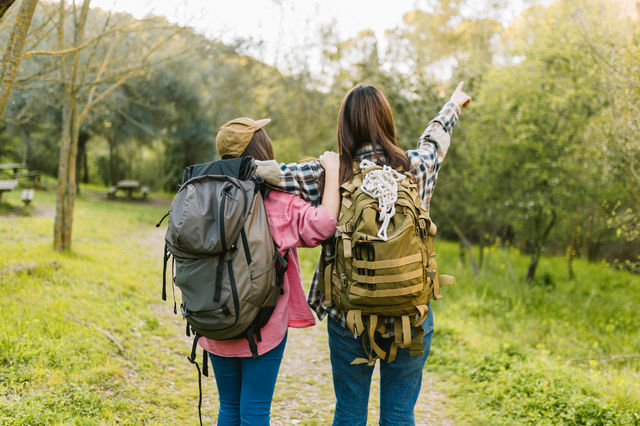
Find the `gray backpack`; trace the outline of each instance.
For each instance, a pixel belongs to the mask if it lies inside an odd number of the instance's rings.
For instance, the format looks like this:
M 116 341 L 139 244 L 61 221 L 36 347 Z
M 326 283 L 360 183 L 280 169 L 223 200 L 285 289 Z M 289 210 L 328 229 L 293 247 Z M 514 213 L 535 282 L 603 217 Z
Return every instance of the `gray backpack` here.
M 256 166 L 251 156 L 190 166 L 185 169 L 183 180 L 169 210 L 169 224 L 165 239 L 164 267 L 162 297 L 166 301 L 166 272 L 168 260 L 172 258 L 173 283 L 180 289 L 182 295 L 181 312 L 186 321 L 186 335 L 195 334 L 190 359 L 200 371 L 195 359 L 198 339 L 202 336 L 217 340 L 247 338 L 253 358 L 258 357 L 256 341 L 261 341 L 260 329 L 267 323 L 282 291 L 281 283 L 288 262 L 277 251 L 271 236 L 263 200 L 267 194 L 267 188 L 261 178 L 255 174 Z M 203 375 L 207 375 L 207 354 L 203 351 Z M 177 311 L 174 293 L 174 312 Z

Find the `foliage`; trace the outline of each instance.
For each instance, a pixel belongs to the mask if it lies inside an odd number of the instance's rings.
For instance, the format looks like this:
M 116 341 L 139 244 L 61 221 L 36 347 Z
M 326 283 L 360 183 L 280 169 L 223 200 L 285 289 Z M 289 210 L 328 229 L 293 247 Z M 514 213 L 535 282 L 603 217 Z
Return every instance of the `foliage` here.
M 187 423 L 193 419 L 197 403 L 196 371 L 185 359 L 190 342 L 182 338 L 184 330 L 173 314 L 170 304 L 160 304 L 161 250 L 150 236 L 158 219 L 166 210 L 167 199 L 159 206 L 92 201 L 94 192 L 78 198 L 76 224 L 76 251 L 82 254 L 63 254 L 53 251 L 50 243 L 51 217 L 20 217 L 0 219 L 1 247 L 3 254 L 0 263 L 0 424 L 98 423 L 103 420 L 109 423 L 172 422 Z M 33 203 L 39 208 L 51 210 L 56 198 L 53 193 L 37 191 Z M 120 353 L 112 341 L 92 326 L 106 330 L 124 346 L 124 352 Z M 8 199 L 11 204 L 19 203 L 19 194 L 10 193 Z M 206 412 L 210 413 L 212 398 L 207 398 Z
M 455 398 L 450 414 L 460 423 L 480 424 L 637 424 L 640 420 L 640 337 L 637 325 L 640 320 L 638 311 L 640 280 L 637 276 L 577 260 L 575 280 L 567 280 L 562 258 L 543 258 L 541 262 L 542 275 L 553 278 L 541 278 L 532 286 L 526 283 L 520 272 L 527 261 L 516 249 L 486 248 L 490 262 L 486 262 L 480 278 L 474 279 L 469 268 L 456 261 L 457 250 L 453 245 L 440 242 L 438 246 L 440 269 L 456 276 L 459 285 L 443 290 L 444 299 L 432 304 L 435 313 L 436 327 L 431 353 L 426 368 L 447 378 L 444 389 Z
M 629 2 L 556 0 L 545 6 L 534 5 L 512 20 L 504 18 L 512 9 L 507 1 L 480 2 L 435 0 L 405 15 L 402 24 L 384 34 L 386 48 L 382 50 L 381 37 L 366 29 L 349 39 L 340 39 L 329 25 L 322 27 L 314 48 L 321 50 L 322 71 L 312 69 L 306 53 L 292 51 L 288 74 L 244 54 L 249 40 L 226 45 L 185 28 L 164 50 L 174 55 L 119 86 L 92 108 L 79 132 L 88 136 L 78 149 L 78 181 L 112 184 L 130 177 L 156 189 L 173 190 L 184 165 L 216 159 L 214 143 L 217 128 L 233 117 L 273 118 L 267 129 L 279 160 L 287 162 L 320 155 L 325 149 L 335 149 L 335 119 L 343 95 L 355 84 L 366 81 L 381 88 L 393 107 L 399 143 L 409 150 L 460 79 L 474 99 L 454 129 L 451 146 L 439 176 L 431 212 L 443 236 L 476 243 L 478 263 L 483 263 L 483 247 L 498 241 L 514 245 L 531 256 L 527 271 L 534 282 L 541 253 L 566 254 L 568 269 L 577 256 L 597 262 L 603 258 L 619 268 L 640 271 L 639 204 L 640 117 L 640 29 L 637 7 Z M 63 122 L 57 101 L 62 91 L 56 75 L 57 58 L 33 53 L 25 58 L 0 131 L 0 158 L 7 162 L 27 162 L 31 167 L 55 175 L 60 138 L 55 134 Z M 42 34 L 56 5 L 42 2 L 35 14 L 27 48 L 30 52 L 55 49 L 55 40 Z M 88 39 L 97 37 L 107 20 L 141 29 L 149 22 L 167 23 L 150 17 L 137 22 L 131 15 L 89 11 Z M 137 47 L 147 44 L 150 32 L 134 31 L 114 48 L 122 62 L 132 66 Z M 105 43 L 96 45 L 96 56 L 105 55 L 112 35 L 105 35 Z M 99 88 L 117 80 L 118 65 Z M 9 30 L 0 26 L 0 38 L 7 39 Z M 84 52 L 80 57 L 81 66 L 90 65 Z
M 77 202 L 76 255 L 53 252 L 49 242 L 52 217 L 2 217 L 0 223 L 2 257 L 0 270 L 0 423 L 14 424 L 85 423 L 190 423 L 196 411 L 197 393 L 195 369 L 184 359 L 190 347 L 181 320 L 173 315 L 171 303 L 160 302 L 162 232 L 153 225 L 164 212 L 170 199 L 154 196 L 150 204 L 96 201 L 96 192 L 106 188 L 89 186 Z M 540 268 L 554 278 L 528 286 L 519 273 L 528 260 L 516 250 L 488 247 L 481 277 L 474 279 L 470 270 L 456 261 L 456 244 L 439 240 L 437 246 L 442 271 L 456 275 L 459 286 L 443 289 L 444 300 L 432 303 L 437 325 L 426 371 L 436 372 L 443 380 L 434 383 L 453 397 L 449 415 L 459 423 L 511 424 L 515 423 L 636 424 L 639 410 L 640 338 L 637 328 L 640 280 L 637 276 L 578 260 L 576 280 L 566 280 L 561 258 L 542 258 Z M 310 280 L 320 250 L 300 250 L 304 280 Z M 216 412 L 214 387 L 209 379 L 205 384 L 204 412 L 211 420 Z M 275 401 L 289 401 L 296 388 L 296 377 L 285 377 Z M 38 191 L 33 199 L 38 211 L 53 209 L 54 194 Z M 330 369 L 326 344 L 321 351 L 308 352 L 310 362 L 324 364 L 324 372 Z M 82 321 L 107 331 L 124 346 L 122 354 L 106 335 Z M 331 393 L 331 380 L 315 383 L 315 392 Z M 11 204 L 20 203 L 14 191 L 6 197 Z M 324 419 L 330 407 L 322 411 Z

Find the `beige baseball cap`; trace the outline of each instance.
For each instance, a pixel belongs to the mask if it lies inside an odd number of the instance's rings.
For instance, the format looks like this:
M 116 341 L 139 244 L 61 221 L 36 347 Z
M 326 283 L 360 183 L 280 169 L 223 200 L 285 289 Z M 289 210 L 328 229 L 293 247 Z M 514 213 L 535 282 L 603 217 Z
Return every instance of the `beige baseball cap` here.
M 218 153 L 221 157 L 228 155 L 235 157 L 240 157 L 250 142 L 255 132 L 268 124 L 272 119 L 263 119 L 255 121 L 253 119 L 245 117 L 241 117 L 229 121 L 220 128 L 216 138 L 216 145 Z

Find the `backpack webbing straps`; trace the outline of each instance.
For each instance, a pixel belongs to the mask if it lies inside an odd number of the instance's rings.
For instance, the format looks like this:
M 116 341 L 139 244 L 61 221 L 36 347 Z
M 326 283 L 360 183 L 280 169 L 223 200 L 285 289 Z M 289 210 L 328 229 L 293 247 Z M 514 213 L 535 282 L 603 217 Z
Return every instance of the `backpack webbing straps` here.
M 172 293 L 174 304 L 174 314 L 177 314 L 177 304 L 175 296 L 175 284 L 176 280 L 175 265 L 175 256 L 172 256 L 171 277 L 172 275 Z
M 280 294 L 284 294 L 283 287 L 284 276 L 288 267 L 288 260 L 289 252 L 288 248 L 283 257 L 279 252 L 276 247 L 275 262 L 276 260 L 276 283 L 280 288 Z
M 200 425 L 202 426 L 201 405 L 202 407 L 202 376 L 200 368 L 196 360 L 195 361 L 196 357 L 197 343 L 201 336 L 196 333 L 193 342 L 191 354 L 187 358 L 190 362 L 196 366 L 198 373 L 199 400 L 198 405 L 198 410 Z M 204 369 L 204 361 L 203 359 L 203 371 Z
M 332 304 L 332 290 L 331 286 L 332 282 L 332 269 L 331 271 L 332 264 L 328 264 L 324 270 L 324 292 L 325 298 L 324 303 L 327 307 Z
M 202 374 L 206 377 L 208 377 L 208 353 L 207 351 L 203 349 L 203 356 L 202 363 L 203 365 L 202 370 Z
M 355 336 L 359 336 L 363 333 L 365 328 L 362 319 L 362 310 L 350 310 L 346 312 L 346 319 L 345 317 L 346 324 L 349 329 Z
M 343 248 L 344 258 L 347 259 L 351 258 L 353 253 L 352 252 L 352 243 L 350 235 L 344 233 L 342 234 Z
M 402 331 L 402 343 L 401 347 L 405 348 L 410 346 L 411 342 L 411 328 L 409 319 L 408 315 L 404 315 L 401 317 Z
M 378 319 L 377 315 L 369 315 L 369 320 L 368 333 L 371 347 L 378 357 L 382 359 L 386 359 L 386 352 L 382 350 L 382 349 L 375 341 L 374 336 L 377 325 L 377 321 Z
M 431 259 L 430 263 L 428 267 L 429 267 L 428 273 L 431 278 L 433 282 L 433 298 L 436 300 L 442 299 L 440 292 L 440 284 L 438 270 L 437 263 L 435 259 Z
M 422 324 L 427 317 L 427 316 L 429 312 L 429 307 L 426 305 L 417 305 L 416 308 L 419 311 L 420 315 L 412 324 L 415 328 L 416 327 Z
M 422 326 L 416 326 L 415 329 L 414 334 L 411 340 L 410 351 L 410 356 L 420 356 L 424 355 L 423 340 L 425 335 L 424 330 Z
M 246 330 L 245 334 L 245 338 L 247 339 L 252 356 L 253 359 L 257 359 L 259 356 L 257 350 L 257 345 L 255 341 L 254 336 L 253 327 L 251 326 Z
M 393 362 L 396 358 L 397 354 L 398 346 L 396 342 L 393 342 L 390 347 L 389 354 L 389 356 L 386 362 L 389 363 Z
M 162 296 L 162 300 L 166 301 L 167 300 L 166 289 L 166 272 L 169 256 L 170 258 L 170 252 L 168 251 L 166 242 L 165 241 L 163 256 L 163 275 Z

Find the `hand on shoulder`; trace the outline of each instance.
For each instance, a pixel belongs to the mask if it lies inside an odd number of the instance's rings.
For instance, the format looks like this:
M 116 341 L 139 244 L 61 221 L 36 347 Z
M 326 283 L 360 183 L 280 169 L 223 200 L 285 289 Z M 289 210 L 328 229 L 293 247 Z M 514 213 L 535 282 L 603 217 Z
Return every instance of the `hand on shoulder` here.
M 327 174 L 336 174 L 336 176 L 339 171 L 340 163 L 340 158 L 338 153 L 330 151 L 325 151 L 319 158 L 319 160 L 324 169 Z

